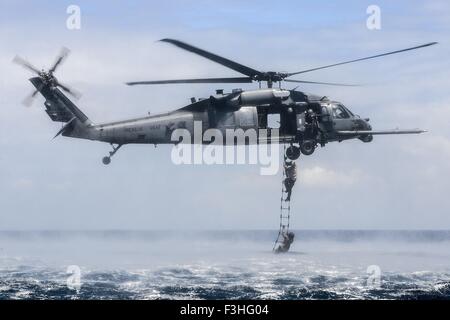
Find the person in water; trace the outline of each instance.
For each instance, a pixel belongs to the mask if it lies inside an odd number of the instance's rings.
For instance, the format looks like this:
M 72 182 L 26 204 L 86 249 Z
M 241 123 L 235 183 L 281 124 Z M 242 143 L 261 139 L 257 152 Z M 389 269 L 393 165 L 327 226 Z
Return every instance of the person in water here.
M 290 248 L 290 247 L 294 240 L 294 236 L 295 236 L 293 232 L 289 232 L 283 231 L 282 235 L 283 239 L 280 245 L 277 247 L 275 251 L 278 253 L 282 253 L 287 252 Z

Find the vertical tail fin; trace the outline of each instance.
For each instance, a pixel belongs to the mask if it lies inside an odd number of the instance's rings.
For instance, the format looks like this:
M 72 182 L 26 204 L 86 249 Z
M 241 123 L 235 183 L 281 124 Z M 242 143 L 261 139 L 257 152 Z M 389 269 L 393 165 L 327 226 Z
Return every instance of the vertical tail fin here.
M 91 122 L 87 116 L 66 96 L 56 87 L 52 87 L 44 82 L 40 77 L 35 77 L 30 79 L 30 81 L 43 96 L 46 100 L 44 104 L 46 108 L 46 113 L 48 114 L 52 121 L 62 122 L 66 123 L 72 121 L 75 117 L 82 124 L 90 126 Z

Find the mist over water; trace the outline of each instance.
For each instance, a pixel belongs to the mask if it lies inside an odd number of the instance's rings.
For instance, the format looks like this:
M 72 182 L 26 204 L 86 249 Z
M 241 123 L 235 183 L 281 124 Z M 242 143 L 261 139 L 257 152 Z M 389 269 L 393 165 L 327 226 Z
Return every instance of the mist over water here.
M 359 298 L 378 299 L 411 299 L 450 298 L 450 231 L 322 231 L 300 230 L 295 232 L 296 238 L 290 252 L 286 254 L 273 254 L 272 249 L 277 232 L 273 230 L 263 231 L 88 231 L 0 232 L 0 299 L 174 299 L 256 299 L 260 298 L 289 299 L 355 299 Z M 67 286 L 67 266 L 78 265 L 81 271 L 81 287 L 78 292 Z M 371 273 L 367 271 L 369 266 L 376 266 L 380 271 L 379 287 L 370 283 Z

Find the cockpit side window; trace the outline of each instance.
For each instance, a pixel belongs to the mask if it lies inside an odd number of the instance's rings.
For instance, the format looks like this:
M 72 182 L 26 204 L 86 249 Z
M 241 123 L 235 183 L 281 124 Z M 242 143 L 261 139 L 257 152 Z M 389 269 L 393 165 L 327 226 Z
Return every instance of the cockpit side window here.
M 339 105 L 342 106 L 347 113 L 352 117 L 354 117 L 354 114 L 346 107 L 341 104 Z
M 350 118 L 350 116 L 349 114 L 342 105 L 333 105 L 333 116 L 338 119 L 346 119 Z

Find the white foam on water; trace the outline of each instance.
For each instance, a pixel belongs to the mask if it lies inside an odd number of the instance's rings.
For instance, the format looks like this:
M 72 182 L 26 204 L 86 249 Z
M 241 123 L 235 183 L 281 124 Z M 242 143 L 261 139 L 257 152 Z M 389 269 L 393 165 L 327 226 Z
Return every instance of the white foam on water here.
M 450 297 L 450 254 L 448 250 L 449 241 L 387 241 L 376 239 L 358 239 L 350 241 L 323 238 L 297 240 L 290 253 L 274 255 L 271 251 L 271 239 L 256 240 L 253 236 L 247 239 L 240 237 L 223 238 L 193 237 L 133 237 L 120 234 L 116 237 L 90 236 L 79 235 L 63 237 L 56 240 L 52 237 L 4 238 L 2 242 L 3 254 L 0 258 L 0 297 L 17 299 L 38 298 L 90 298 L 187 299 L 247 298 L 272 299 L 316 299 L 403 298 L 429 295 Z M 65 285 L 67 277 L 66 268 L 70 265 L 78 265 L 81 270 L 82 287 L 80 293 L 66 289 Z M 381 288 L 367 287 L 367 268 L 370 264 L 378 266 L 381 271 Z

